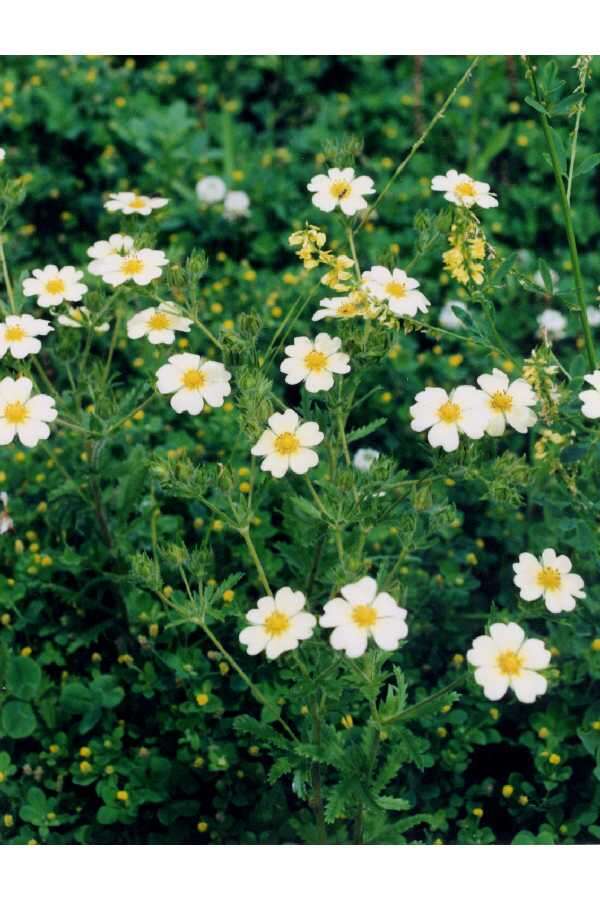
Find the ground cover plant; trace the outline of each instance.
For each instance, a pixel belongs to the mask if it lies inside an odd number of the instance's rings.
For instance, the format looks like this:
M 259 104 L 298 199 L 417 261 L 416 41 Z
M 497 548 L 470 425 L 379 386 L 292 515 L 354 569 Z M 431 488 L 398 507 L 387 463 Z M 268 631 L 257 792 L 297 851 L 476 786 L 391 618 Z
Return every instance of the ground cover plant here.
M 578 843 L 600 838 L 600 630 L 597 593 L 600 378 L 595 329 L 599 326 L 598 98 L 592 58 L 252 57 L 4 57 L 0 85 L 0 480 L 3 493 L 0 526 L 0 824 L 2 843 Z

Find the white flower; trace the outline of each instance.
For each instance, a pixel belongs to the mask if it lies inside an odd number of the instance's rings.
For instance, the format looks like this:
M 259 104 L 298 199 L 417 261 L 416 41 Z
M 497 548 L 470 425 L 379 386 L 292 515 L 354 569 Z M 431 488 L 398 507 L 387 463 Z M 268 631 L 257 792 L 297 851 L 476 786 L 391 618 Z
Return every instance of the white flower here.
M 169 202 L 167 198 L 155 197 L 151 198 L 143 195 L 139 195 L 133 192 L 118 192 L 109 195 L 110 199 L 104 203 L 104 207 L 110 212 L 121 212 L 126 215 L 137 214 L 147 216 L 151 214 L 154 209 L 162 208 Z
M 344 318 L 344 319 L 368 315 L 369 311 L 369 306 L 364 297 L 359 291 L 354 294 L 345 296 L 330 298 L 325 298 L 320 301 L 320 308 L 312 317 L 312 321 L 319 321 L 325 318 Z
M 370 635 L 379 648 L 388 651 L 397 650 L 400 641 L 408 635 L 408 628 L 405 622 L 407 611 L 399 606 L 389 593 L 383 592 L 378 593 L 376 581 L 370 577 L 364 577 L 358 581 L 341 588 L 342 597 L 336 597 L 326 603 L 319 623 L 322 627 L 334 629 L 329 640 L 334 649 L 344 651 L 348 657 L 355 658 L 362 656 L 366 650 Z
M 537 333 L 543 336 L 547 335 L 550 337 L 559 340 L 565 337 L 568 322 L 565 316 L 557 310 L 551 309 L 547 309 L 537 316 L 537 320 L 539 328 Z
M 306 390 L 311 393 L 330 390 L 334 383 L 334 373 L 342 375 L 350 372 L 349 356 L 343 352 L 339 352 L 341 348 L 341 339 L 337 337 L 332 338 L 325 333 L 319 333 L 314 341 L 306 337 L 298 337 L 294 339 L 294 343 L 285 348 L 285 352 L 289 358 L 284 360 L 281 364 L 280 369 L 286 376 L 285 381 L 289 384 L 297 384 L 304 381 Z
M 592 327 L 598 327 L 600 324 L 600 309 L 595 306 L 587 306 L 586 312 L 589 324 Z
M 460 318 L 455 314 L 454 309 L 467 310 L 466 304 L 458 300 L 453 300 L 445 303 L 440 312 L 439 318 L 439 322 L 442 327 L 451 330 L 458 330 L 464 327 L 464 325 Z
M 205 402 L 212 407 L 222 407 L 225 397 L 231 393 L 230 379 L 231 375 L 221 363 L 204 359 L 196 354 L 183 353 L 171 356 L 166 364 L 160 367 L 157 372 L 157 388 L 160 393 L 165 394 L 174 393 L 169 405 L 178 413 L 187 412 L 195 416 L 202 411 Z
M 0 148 L 0 162 L 1 164 L 4 160 L 6 156 L 6 150 L 5 152 L 4 148 Z
M 311 448 L 321 443 L 324 437 L 316 422 L 306 422 L 300 425 L 300 418 L 293 410 L 288 409 L 283 413 L 275 413 L 268 420 L 268 427 L 251 450 L 252 455 L 265 457 L 261 464 L 261 470 L 269 472 L 276 478 L 282 478 L 290 468 L 295 474 L 304 474 L 311 468 L 319 464 L 318 454 Z
M 175 331 L 189 332 L 192 324 L 192 320 L 179 315 L 179 310 L 176 304 L 169 302 L 163 302 L 156 308 L 148 308 L 134 315 L 127 323 L 127 334 L 130 339 L 137 339 L 147 336 L 150 344 L 172 344 L 175 339 Z
M 59 305 L 63 300 L 70 303 L 79 302 L 88 289 L 85 284 L 79 283 L 84 273 L 71 266 L 67 266 L 60 269 L 54 265 L 48 265 L 43 269 L 33 269 L 33 276 L 25 279 L 23 283 L 23 292 L 25 296 L 37 296 L 38 305 L 45 308 Z
M 264 650 L 268 659 L 275 659 L 284 652 L 294 650 L 298 647 L 300 641 L 310 638 L 317 623 L 316 617 L 310 613 L 302 611 L 305 604 L 305 596 L 301 591 L 294 591 L 289 587 L 283 587 L 276 592 L 275 597 L 267 596 L 260 598 L 256 607 L 247 613 L 246 618 L 250 625 L 242 630 L 239 637 L 241 643 L 246 646 L 248 655 L 256 655 Z
M 365 472 L 369 470 L 373 464 L 380 456 L 380 452 L 372 448 L 360 448 L 355 454 L 353 458 L 353 465 L 357 470 Z
M 206 176 L 197 182 L 196 187 L 196 193 L 200 201 L 207 204 L 213 204 L 222 201 L 226 195 L 227 189 L 225 182 L 219 176 Z
M 490 626 L 490 636 L 485 635 L 477 637 L 467 655 L 468 662 L 476 668 L 474 679 L 484 690 L 486 698 L 493 701 L 501 699 L 510 686 L 520 702 L 531 703 L 547 691 L 547 680 L 538 673 L 549 665 L 552 656 L 540 639 L 525 639 L 525 633 L 519 625 L 512 623 L 507 624 L 497 623 Z
M 91 313 L 87 307 L 83 305 L 82 306 L 70 309 L 67 314 L 62 314 L 57 317 L 58 323 L 64 327 L 81 328 L 84 324 L 88 324 L 91 317 Z M 94 331 L 99 334 L 105 333 L 109 330 L 110 326 L 108 322 L 104 322 L 94 326 Z
M 37 339 L 37 335 L 45 335 L 54 330 L 48 320 L 35 318 L 28 314 L 20 315 L 7 315 L 4 323 L 0 324 L 0 359 L 9 351 L 14 359 L 22 359 L 31 354 L 38 353 L 41 348 L 41 342 Z
M 242 191 L 231 191 L 226 194 L 224 202 L 224 208 L 223 215 L 225 219 L 232 221 L 239 218 L 243 218 L 249 216 L 250 199 L 246 192 Z
M 32 383 L 27 377 L 16 378 L 6 377 L 0 381 L 0 446 L 11 443 L 16 434 L 22 444 L 28 447 L 35 447 L 40 439 L 47 439 L 51 433 L 47 423 L 57 418 L 54 399 L 44 393 L 31 397 Z
M 429 310 L 430 302 L 422 293 L 416 289 L 419 285 L 418 281 L 407 276 L 406 272 L 394 267 L 393 272 L 382 266 L 374 266 L 368 271 L 362 273 L 362 278 L 367 287 L 378 299 L 387 301 L 390 309 L 396 316 L 415 316 L 419 311 L 425 313 Z
M 545 283 L 541 271 L 537 270 L 532 277 L 532 281 L 540 288 L 545 289 Z M 554 270 L 550 268 L 550 276 L 553 287 L 557 286 L 559 281 L 559 277 L 558 273 Z
M 332 212 L 338 205 L 343 213 L 349 216 L 353 215 L 359 211 L 367 208 L 367 202 L 363 196 L 375 193 L 374 182 L 369 176 L 363 176 L 355 177 L 354 169 L 349 167 L 342 170 L 335 168 L 329 169 L 327 175 L 321 174 L 314 176 L 307 186 L 308 190 L 313 193 L 312 203 L 324 212 Z
M 5 492 L 0 492 L 0 500 L 2 503 L 3 508 L 0 512 L 0 535 L 5 533 L 14 528 L 14 523 L 9 513 L 8 506 L 8 494 Z
M 541 563 L 532 553 L 521 553 L 518 562 L 513 564 L 515 574 L 514 583 L 520 590 L 520 597 L 529 603 L 543 597 L 547 609 L 554 614 L 564 611 L 572 611 L 576 605 L 575 598 L 580 599 L 585 597 L 583 578 L 571 571 L 572 565 L 570 559 L 564 555 L 558 556 L 553 549 L 547 548 L 542 552 Z
M 92 246 L 87 249 L 87 254 L 92 258 L 92 262 L 88 266 L 88 271 L 95 275 L 101 275 L 107 260 L 111 257 L 130 252 L 135 244 L 133 238 L 127 235 L 114 234 L 107 240 L 102 240 L 95 242 Z
M 432 447 L 442 447 L 447 453 L 456 450 L 459 444 L 459 436 L 462 432 L 472 439 L 480 439 L 484 434 L 490 419 L 490 414 L 487 404 L 487 395 L 472 386 L 460 386 L 452 391 L 449 396 L 443 388 L 429 387 L 418 393 L 415 398 L 416 402 L 410 409 L 412 430 L 420 432 L 429 429 L 428 440 Z
M 600 370 L 596 370 L 591 374 L 585 375 L 584 379 L 587 383 L 592 385 L 592 389 L 585 390 L 579 393 L 578 397 L 582 402 L 582 407 L 581 411 L 584 416 L 593 419 L 600 418 Z
M 478 377 L 477 382 L 487 398 L 487 402 L 491 416 L 486 429 L 487 434 L 493 436 L 500 436 L 504 434 L 507 423 L 517 431 L 524 433 L 537 422 L 537 415 L 530 407 L 536 404 L 538 398 L 530 385 L 523 379 L 518 379 L 510 383 L 507 375 L 495 367 L 492 374 L 484 374 Z
M 483 208 L 498 207 L 498 200 L 490 191 L 490 184 L 476 181 L 464 173 L 459 174 L 456 170 L 452 169 L 447 172 L 445 176 L 437 175 L 432 180 L 431 187 L 432 191 L 443 191 L 445 199 L 457 205 L 469 208 L 476 204 Z
M 132 250 L 124 255 L 114 254 L 105 257 L 103 264 L 99 273 L 104 281 L 113 286 L 118 286 L 132 279 L 136 285 L 144 286 L 162 275 L 162 267 L 168 264 L 168 259 L 162 251 L 145 248 L 138 250 Z

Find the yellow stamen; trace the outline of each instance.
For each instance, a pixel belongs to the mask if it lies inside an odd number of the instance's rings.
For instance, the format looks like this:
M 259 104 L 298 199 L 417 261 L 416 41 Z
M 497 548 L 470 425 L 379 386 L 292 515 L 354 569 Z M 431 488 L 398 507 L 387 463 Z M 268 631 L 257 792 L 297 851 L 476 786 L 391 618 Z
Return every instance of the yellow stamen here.
M 164 330 L 169 328 L 170 324 L 170 317 L 165 313 L 157 310 L 148 321 L 148 327 L 152 330 Z
M 343 180 L 339 180 L 332 183 L 330 187 L 330 192 L 332 196 L 341 201 L 348 197 L 351 192 L 351 186 L 349 182 Z
M 268 616 L 264 623 L 264 629 L 270 637 L 276 637 L 280 636 L 288 630 L 290 626 L 290 620 L 288 616 L 277 610 L 276 610 Z
M 550 567 L 544 567 L 537 573 L 537 581 L 539 586 L 546 590 L 554 591 L 559 589 L 561 585 L 561 574 L 557 569 Z
M 65 290 L 65 282 L 60 278 L 53 278 L 48 281 L 45 286 L 45 289 L 48 294 L 57 295 L 63 293 Z
M 491 396 L 490 405 L 494 411 L 502 413 L 509 412 L 512 408 L 513 404 L 513 400 L 510 394 L 504 391 L 497 391 Z
M 190 390 L 199 390 L 206 384 L 206 376 L 203 372 L 196 369 L 189 369 L 182 375 L 182 382 L 184 387 Z
M 477 192 L 474 186 L 473 182 L 466 181 L 457 185 L 453 191 L 461 197 L 472 197 L 476 196 Z
M 340 317 L 353 317 L 359 313 L 359 304 L 350 300 L 349 302 L 342 304 L 338 307 L 336 311 L 336 315 Z
M 15 401 L 15 402 L 7 404 L 4 410 L 4 417 L 10 424 L 15 425 L 23 424 L 27 419 L 29 415 L 25 404 L 20 401 Z
M 523 667 L 523 663 L 522 658 L 514 651 L 508 650 L 499 654 L 497 658 L 497 665 L 501 673 L 505 675 L 512 676 L 519 675 Z
M 294 453 L 300 448 L 300 441 L 292 432 L 285 432 L 278 435 L 275 440 L 275 444 L 274 444 L 276 452 L 282 455 L 289 455 Z
M 372 627 L 377 620 L 377 612 L 373 607 L 365 604 L 361 604 L 354 607 L 352 611 L 352 621 L 358 626 L 362 628 Z
M 146 207 L 147 203 L 143 198 L 138 196 L 131 200 L 129 204 L 130 208 L 137 209 L 141 209 Z
M 121 272 L 127 276 L 131 276 L 141 273 L 144 267 L 144 263 L 139 259 L 135 257 L 130 257 L 132 258 L 124 259 L 121 265 Z
M 390 295 L 395 299 L 402 299 L 406 297 L 407 291 L 406 286 L 398 282 L 392 281 L 386 285 L 385 289 L 386 293 Z
M 454 424 L 459 421 L 462 415 L 462 411 L 459 405 L 451 402 L 452 401 L 447 401 L 441 406 L 439 408 L 437 412 L 440 421 L 446 424 Z
M 327 356 L 322 352 L 315 350 L 311 350 L 304 359 L 305 366 L 309 371 L 318 373 L 323 371 L 327 366 Z
M 7 342 L 16 342 L 20 341 L 27 336 L 23 328 L 19 325 L 11 325 L 6 327 L 4 336 Z

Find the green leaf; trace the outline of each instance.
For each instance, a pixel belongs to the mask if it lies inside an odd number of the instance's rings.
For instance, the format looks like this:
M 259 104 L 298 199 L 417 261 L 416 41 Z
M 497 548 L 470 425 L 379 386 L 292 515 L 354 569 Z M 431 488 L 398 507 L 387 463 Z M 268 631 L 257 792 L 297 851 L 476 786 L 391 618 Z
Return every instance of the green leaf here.
M 36 697 L 40 687 L 42 674 L 41 668 L 32 658 L 17 656 L 10 659 L 7 668 L 6 680 L 9 691 L 16 697 L 21 700 L 28 701 Z
M 34 732 L 36 725 L 36 717 L 30 704 L 19 700 L 11 700 L 6 703 L 2 710 L 1 724 L 3 733 L 8 737 L 15 739 L 21 739 L 29 736 Z
M 26 802 L 21 807 L 19 811 L 21 818 L 25 821 L 39 827 L 40 826 L 46 824 L 48 809 L 47 799 L 43 791 L 36 787 L 31 787 L 28 791 L 26 797 Z
M 401 798 L 396 798 L 384 795 L 374 799 L 377 806 L 384 810 L 401 812 L 410 809 L 411 804 L 408 800 Z
M 527 95 L 525 98 L 525 102 L 530 106 L 542 114 L 548 116 L 549 114 L 545 107 L 532 97 Z
M 551 295 L 554 293 L 554 288 L 551 271 L 547 264 L 543 259 L 539 259 L 538 263 L 540 271 L 546 292 Z
M 355 441 L 360 440 L 366 437 L 386 423 L 387 419 L 383 417 L 377 419 L 366 425 L 349 432 L 346 437 L 347 443 L 349 444 Z
M 600 153 L 594 153 L 578 164 L 575 168 L 574 173 L 574 177 L 591 172 L 600 162 Z

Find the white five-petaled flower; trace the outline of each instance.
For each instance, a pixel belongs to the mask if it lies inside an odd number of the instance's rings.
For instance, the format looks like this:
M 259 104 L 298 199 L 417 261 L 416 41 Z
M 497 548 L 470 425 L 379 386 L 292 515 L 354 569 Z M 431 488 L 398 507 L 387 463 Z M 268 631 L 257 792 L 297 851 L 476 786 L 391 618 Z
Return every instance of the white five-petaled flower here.
M 130 236 L 118 233 L 110 236 L 108 240 L 102 240 L 95 242 L 92 246 L 87 249 L 87 254 L 92 258 L 92 262 L 88 266 L 88 271 L 95 275 L 101 275 L 107 260 L 111 257 L 117 256 L 128 253 L 133 249 L 134 241 Z
M 16 435 L 24 446 L 35 447 L 40 439 L 47 439 L 51 433 L 47 423 L 54 421 L 57 416 L 54 398 L 41 393 L 31 397 L 32 383 L 27 377 L 12 378 L 6 377 L 0 381 L 0 445 L 10 444 Z
M 416 395 L 414 405 L 410 407 L 411 427 L 414 431 L 420 432 L 429 429 L 428 440 L 432 447 L 442 447 L 447 453 L 456 450 L 459 445 L 459 436 L 462 432 L 472 439 L 482 439 L 490 419 L 490 413 L 487 402 L 487 395 L 472 386 L 459 386 L 449 394 L 443 388 L 427 387 Z
M 363 196 L 375 193 L 374 182 L 369 176 L 356 176 L 353 168 L 349 167 L 344 169 L 334 168 L 329 169 L 327 175 L 321 174 L 315 175 L 307 185 L 308 190 L 313 193 L 312 203 L 324 212 L 332 212 L 338 205 L 344 214 L 350 216 L 361 210 L 366 209 L 368 204 Z
M 269 472 L 276 478 L 282 478 L 290 468 L 295 474 L 304 474 L 311 468 L 319 464 L 318 454 L 311 448 L 321 443 L 324 437 L 316 422 L 307 422 L 300 424 L 300 419 L 294 410 L 288 409 L 283 413 L 274 413 L 268 420 L 268 427 L 251 450 L 252 455 L 264 457 L 261 466 L 261 470 Z
M 304 381 L 306 390 L 311 393 L 330 390 L 334 383 L 334 374 L 344 375 L 350 372 L 349 357 L 346 353 L 341 352 L 341 339 L 337 337 L 331 337 L 325 333 L 319 333 L 314 341 L 304 336 L 295 338 L 293 344 L 286 347 L 285 352 L 288 358 L 281 363 L 280 370 L 286 374 L 285 382 L 289 384 L 297 384 Z
M 4 323 L 0 324 L 0 359 L 8 352 L 16 359 L 22 359 L 31 354 L 38 353 L 42 346 L 37 336 L 45 335 L 54 330 L 48 320 L 35 318 L 28 314 L 18 315 L 8 315 Z
M 109 200 L 104 203 L 104 207 L 110 212 L 120 212 L 126 215 L 137 214 L 147 216 L 151 214 L 154 209 L 162 208 L 169 202 L 168 199 L 160 197 L 149 197 L 132 192 L 118 192 L 109 195 Z
M 600 418 L 600 370 L 596 370 L 591 374 L 584 375 L 584 380 L 593 387 L 591 389 L 587 389 L 579 393 L 578 397 L 582 402 L 582 407 L 581 411 L 583 415 L 589 418 L 594 419 Z
M 511 687 L 520 702 L 531 703 L 546 692 L 547 680 L 538 673 L 550 664 L 551 655 L 540 639 L 526 639 L 524 630 L 517 624 L 512 622 L 507 624 L 497 623 L 490 626 L 490 634 L 477 637 L 467 655 L 468 662 L 475 667 L 475 681 L 483 688 L 486 698 L 493 701 L 500 700 Z
M 558 340 L 563 339 L 566 334 L 568 323 L 567 319 L 560 311 L 548 308 L 537 316 L 538 327 L 538 334 Z
M 571 571 L 572 565 L 570 559 L 564 555 L 557 555 L 553 549 L 548 548 L 543 551 L 540 562 L 532 553 L 521 553 L 518 562 L 513 564 L 515 574 L 514 583 L 520 590 L 520 596 L 523 600 L 531 602 L 543 597 L 547 609 L 553 613 L 572 611 L 576 605 L 576 599 L 581 599 L 585 597 L 583 578 Z
M 289 587 L 283 587 L 276 592 L 275 597 L 267 596 L 260 598 L 256 607 L 247 613 L 246 618 L 250 625 L 242 630 L 239 637 L 241 643 L 246 646 L 248 655 L 256 655 L 264 650 L 268 659 L 275 659 L 284 652 L 294 650 L 298 647 L 300 641 L 310 638 L 317 623 L 316 616 L 304 611 L 305 597 L 302 592 L 293 590 Z
M 224 199 L 227 191 L 226 185 L 223 179 L 217 176 L 205 176 L 196 183 L 195 189 L 199 200 L 207 204 L 212 204 L 220 202 Z
M 531 408 L 537 401 L 537 396 L 530 385 L 523 379 L 517 379 L 511 384 L 507 375 L 501 370 L 494 368 L 492 374 L 483 374 L 477 378 L 477 382 L 487 398 L 487 402 L 491 416 L 486 429 L 487 434 L 491 436 L 500 436 L 504 434 L 507 424 L 520 433 L 525 433 L 537 422 L 537 415 Z
M 371 310 L 368 302 L 363 293 L 358 291 L 353 294 L 331 298 L 325 298 L 320 300 L 320 308 L 312 315 L 312 321 L 319 321 L 325 318 L 339 318 L 346 319 L 361 316 L 368 316 Z
M 232 221 L 239 218 L 245 218 L 249 216 L 250 212 L 250 199 L 247 193 L 243 191 L 228 191 L 225 197 L 224 204 L 223 217 L 227 220 Z
M 64 327 L 79 328 L 89 324 L 92 315 L 86 306 L 83 305 L 69 309 L 67 313 L 59 315 L 57 318 L 58 323 Z M 107 332 L 111 326 L 107 321 L 94 326 L 94 330 L 97 334 L 101 334 Z
M 150 344 L 172 344 L 175 339 L 175 331 L 189 333 L 193 321 L 179 314 L 179 309 L 176 304 L 167 301 L 161 303 L 156 307 L 146 309 L 134 315 L 127 323 L 127 334 L 130 339 L 137 339 L 147 336 Z
M 403 270 L 394 267 L 393 272 L 382 266 L 374 266 L 369 270 L 362 273 L 363 281 L 372 294 L 379 299 L 387 301 L 390 311 L 397 316 L 414 316 L 419 312 L 427 313 L 430 303 L 421 291 L 416 290 L 419 286 L 419 281 L 409 277 Z
M 353 464 L 356 469 L 363 472 L 369 471 L 372 466 L 380 456 L 380 452 L 373 448 L 367 448 L 360 448 L 355 454 L 353 458 Z
M 342 596 L 334 598 L 326 603 L 319 624 L 323 627 L 333 629 L 330 639 L 331 646 L 337 650 L 343 650 L 349 658 L 356 658 L 362 656 L 367 648 L 369 636 L 373 638 L 377 646 L 386 651 L 393 651 L 397 649 L 400 641 L 407 636 L 408 628 L 405 619 L 408 612 L 399 606 L 390 594 L 378 591 L 376 580 L 367 576 L 356 582 L 341 587 Z
M 432 191 L 443 191 L 445 199 L 452 203 L 469 208 L 475 205 L 485 208 L 498 207 L 498 201 L 494 194 L 490 192 L 490 187 L 488 183 L 476 181 L 468 175 L 463 173 L 459 174 L 456 170 L 452 169 L 447 172 L 445 176 L 439 175 L 432 179 L 431 187 Z
M 168 260 L 163 251 L 145 248 L 138 250 L 132 250 L 123 255 L 116 253 L 105 257 L 99 273 L 104 281 L 113 286 L 118 286 L 130 280 L 143 287 L 162 275 L 162 267 L 168 264 Z
M 71 266 L 67 266 L 60 269 L 54 265 L 48 265 L 41 269 L 33 269 L 33 276 L 25 279 L 23 283 L 23 292 L 25 296 L 37 296 L 38 305 L 45 308 L 59 305 L 63 301 L 74 303 L 78 303 L 89 288 L 80 281 L 84 273 Z
M 222 407 L 225 397 L 231 393 L 230 379 L 231 375 L 221 363 L 204 359 L 198 355 L 189 353 L 172 355 L 166 363 L 157 370 L 157 390 L 163 394 L 173 394 L 169 405 L 178 413 L 188 412 L 193 415 L 200 414 L 206 402 L 210 407 Z

